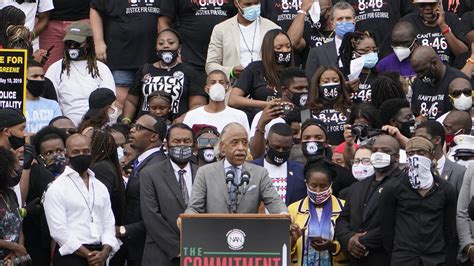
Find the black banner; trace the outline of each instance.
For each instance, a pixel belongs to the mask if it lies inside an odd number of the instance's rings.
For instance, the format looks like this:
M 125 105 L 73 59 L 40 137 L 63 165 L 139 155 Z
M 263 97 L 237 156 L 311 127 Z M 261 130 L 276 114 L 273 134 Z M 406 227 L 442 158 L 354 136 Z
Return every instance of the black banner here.
M 183 217 L 182 221 L 181 242 L 181 266 L 221 266 L 225 265 L 240 266 L 248 265 L 257 266 L 285 266 L 290 265 L 290 253 L 289 238 L 290 219 L 280 218 L 243 218 L 240 215 L 233 219 L 231 214 L 229 218 L 202 217 L 194 218 L 189 218 Z
M 0 108 L 13 108 L 21 110 L 24 114 L 25 110 L 26 86 L 27 64 L 27 50 L 5 49 L 0 49 Z

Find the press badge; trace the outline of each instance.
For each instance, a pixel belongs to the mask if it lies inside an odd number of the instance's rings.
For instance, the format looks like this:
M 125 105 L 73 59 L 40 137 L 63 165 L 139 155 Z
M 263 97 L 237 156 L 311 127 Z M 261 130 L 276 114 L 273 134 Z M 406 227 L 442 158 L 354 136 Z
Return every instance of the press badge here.
M 97 225 L 93 222 L 91 222 L 89 223 L 90 229 L 90 233 L 91 237 L 96 238 L 100 237 L 99 236 L 99 233 Z

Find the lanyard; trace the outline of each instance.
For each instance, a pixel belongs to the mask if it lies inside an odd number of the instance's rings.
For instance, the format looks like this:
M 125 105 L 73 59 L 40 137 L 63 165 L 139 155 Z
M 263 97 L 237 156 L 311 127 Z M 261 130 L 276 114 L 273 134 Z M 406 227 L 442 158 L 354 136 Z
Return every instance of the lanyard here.
M 68 175 L 68 177 L 75 186 L 80 193 L 84 200 L 89 211 L 90 215 L 90 221 L 93 222 L 93 212 L 95 201 L 95 192 L 93 183 L 91 181 L 91 187 L 93 195 L 92 208 L 89 206 L 89 202 L 88 201 L 82 192 L 72 178 Z

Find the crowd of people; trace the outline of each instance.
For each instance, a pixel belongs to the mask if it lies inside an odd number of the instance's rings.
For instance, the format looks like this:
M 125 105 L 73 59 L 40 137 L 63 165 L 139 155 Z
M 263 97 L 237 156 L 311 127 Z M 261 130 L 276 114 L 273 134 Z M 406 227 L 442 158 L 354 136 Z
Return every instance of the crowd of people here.
M 180 264 L 180 213 L 246 213 L 289 214 L 292 223 L 287 232 L 268 232 L 288 235 L 290 241 L 289 264 L 301 266 L 350 265 L 474 265 L 474 152 L 473 107 L 474 39 L 474 1 L 466 0 L 93 0 L 0 0 L 0 49 L 27 49 L 25 109 L 0 108 L 0 261 L 7 265 L 144 265 L 175 266 Z

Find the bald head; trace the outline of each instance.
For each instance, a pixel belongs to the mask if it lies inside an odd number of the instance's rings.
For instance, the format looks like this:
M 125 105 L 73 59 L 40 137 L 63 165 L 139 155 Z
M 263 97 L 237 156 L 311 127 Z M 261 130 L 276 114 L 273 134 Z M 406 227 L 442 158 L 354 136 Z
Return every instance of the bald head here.
M 399 38 L 400 39 L 405 39 L 414 40 L 416 36 L 415 30 L 413 26 L 410 22 L 404 21 L 399 21 L 394 27 L 392 31 L 392 41 L 400 42 Z
M 472 119 L 470 113 L 466 112 L 467 111 L 451 110 L 443 122 L 443 125 L 447 134 L 452 134 L 456 133 L 461 134 L 465 134 L 470 135 L 472 127 Z M 457 132 L 461 130 L 464 132 Z
M 387 148 L 387 150 L 391 150 L 391 153 L 398 153 L 400 149 L 400 145 L 398 141 L 393 137 L 389 135 L 381 135 L 376 138 L 376 139 L 373 146 L 375 147 L 382 148 Z
M 448 92 L 450 95 L 455 91 L 462 91 L 466 90 L 468 91 L 472 91 L 472 86 L 470 81 L 464 78 L 455 78 L 454 81 L 453 79 L 449 85 L 449 88 Z
M 416 48 L 413 52 L 411 57 L 411 61 L 412 65 L 419 65 L 423 63 L 424 62 L 428 62 L 428 63 L 436 60 L 440 60 L 434 49 L 430 47 L 426 46 L 421 46 Z
M 90 138 L 84 135 L 80 134 L 74 134 L 67 138 L 66 143 L 66 152 L 68 157 L 72 157 L 83 154 L 89 154 L 90 152 Z

